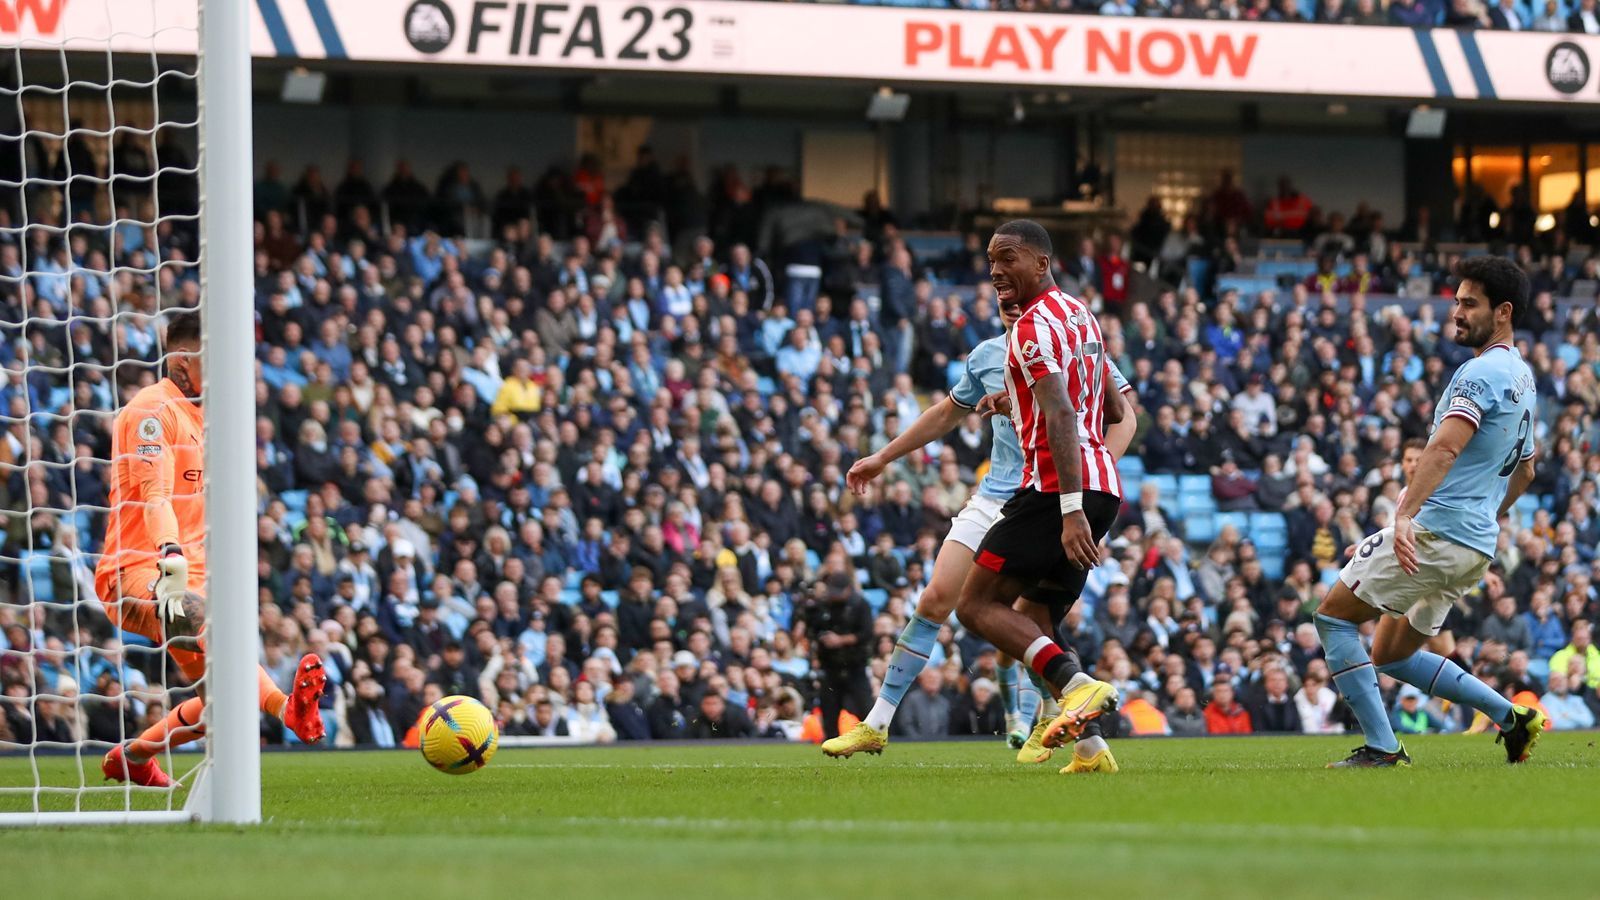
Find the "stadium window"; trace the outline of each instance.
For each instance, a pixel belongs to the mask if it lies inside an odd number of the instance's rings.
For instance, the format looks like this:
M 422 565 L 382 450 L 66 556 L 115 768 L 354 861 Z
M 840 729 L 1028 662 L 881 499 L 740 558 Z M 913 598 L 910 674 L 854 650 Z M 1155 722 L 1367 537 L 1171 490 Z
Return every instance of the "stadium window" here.
M 1568 207 L 1575 192 L 1581 188 L 1579 149 L 1576 144 L 1541 144 L 1531 146 L 1529 161 L 1530 176 L 1533 186 L 1533 196 L 1539 213 L 1559 214 Z M 1595 180 L 1592 174 L 1588 181 L 1590 194 L 1596 190 Z
M 1453 175 L 1458 190 L 1464 194 L 1468 182 L 1481 187 L 1499 206 L 1509 204 L 1512 188 L 1523 181 L 1523 149 L 1516 146 L 1487 147 L 1475 146 L 1457 148 L 1453 164 Z

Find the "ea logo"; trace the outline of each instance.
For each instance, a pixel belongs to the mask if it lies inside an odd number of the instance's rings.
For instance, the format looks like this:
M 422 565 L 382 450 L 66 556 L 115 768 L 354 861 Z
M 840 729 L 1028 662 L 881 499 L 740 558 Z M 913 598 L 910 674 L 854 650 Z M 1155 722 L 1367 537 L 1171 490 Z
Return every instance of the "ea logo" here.
M 1030 340 L 1023 345 L 1022 350 L 1024 359 L 1032 359 L 1038 354 L 1038 346 L 1036 342 Z
M 1555 45 L 1547 56 L 1545 66 L 1547 79 L 1553 88 L 1564 94 L 1574 94 L 1582 90 L 1588 83 L 1591 72 L 1590 64 L 1585 50 L 1574 42 L 1564 41 Z
M 453 38 L 455 23 L 453 12 L 440 0 L 416 0 L 405 13 L 404 24 L 406 37 L 414 48 L 425 54 L 436 54 L 447 48 Z

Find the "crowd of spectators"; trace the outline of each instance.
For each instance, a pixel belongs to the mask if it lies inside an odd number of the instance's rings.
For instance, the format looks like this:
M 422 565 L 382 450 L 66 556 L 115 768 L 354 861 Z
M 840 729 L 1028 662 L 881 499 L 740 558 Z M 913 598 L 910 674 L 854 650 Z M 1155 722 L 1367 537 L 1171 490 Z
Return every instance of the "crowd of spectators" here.
M 867 670 L 875 687 L 953 516 L 984 469 L 991 437 L 978 417 L 896 464 L 860 498 L 843 487 L 848 465 L 903 429 L 948 386 L 949 372 L 976 343 L 1001 332 L 978 233 L 941 258 L 917 258 L 895 215 L 869 194 L 862 210 L 834 215 L 803 200 L 778 169 L 753 188 L 724 168 L 703 192 L 686 168 L 666 173 L 646 150 L 614 197 L 592 159 L 526 188 L 515 174 L 489 200 L 462 163 L 427 190 L 404 165 L 380 192 L 355 164 L 333 190 L 312 170 L 287 187 L 270 163 L 256 189 L 258 559 L 261 663 L 285 687 L 302 652 L 323 657 L 331 686 L 322 702 L 332 744 L 402 744 L 423 705 L 446 693 L 483 698 L 508 733 L 595 741 L 817 735 L 818 663 Z M 1462 356 L 1448 315 L 1364 302 L 1385 278 L 1448 294 L 1450 260 L 1424 215 L 1391 232 L 1374 212 L 1321 216 L 1290 187 L 1253 202 L 1226 177 L 1193 218 L 1174 227 L 1154 203 L 1126 233 L 1061 245 L 1058 280 L 1100 308 L 1109 354 L 1135 387 L 1141 427 L 1132 449 L 1147 472 L 1210 475 L 1220 508 L 1282 512 L 1289 534 L 1281 578 L 1267 578 L 1256 544 L 1232 525 L 1202 544 L 1157 489 L 1134 482 L 1100 564 L 1059 636 L 1126 696 L 1122 727 L 1138 733 L 1332 732 L 1345 726 L 1309 616 L 1350 547 L 1394 512 L 1403 447 L 1426 437 L 1435 399 Z M 139 217 L 184 208 L 183 185 L 142 181 L 97 204 L 34 195 L 28 230 L 0 229 L 1 502 L 7 513 L 0 595 L 1 740 L 115 739 L 161 716 L 165 659 L 114 631 L 94 603 L 91 573 L 106 504 L 107 413 L 157 374 L 161 310 L 199 301 L 193 220 Z M 1589 306 L 1561 314 L 1552 296 L 1579 275 L 1561 262 L 1574 239 L 1562 229 L 1522 237 L 1508 212 L 1492 237 L 1546 281 L 1520 341 L 1539 378 L 1537 514 L 1507 519 L 1490 576 L 1451 616 L 1458 659 L 1504 690 L 1542 701 L 1561 728 L 1593 724 L 1600 665 L 1590 626 L 1599 612 L 1600 320 Z M 993 733 L 1000 727 L 993 649 L 951 621 L 894 728 L 902 736 Z M 1225 267 L 1246 242 L 1286 235 L 1339 264 L 1365 259 L 1370 267 L 1247 297 L 1189 282 L 1190 259 Z M 1386 685 L 1401 730 L 1459 729 L 1471 723 Z M 831 638 L 842 607 L 871 602 L 850 654 Z M 470 243 L 455 236 L 475 208 L 495 216 L 494 240 Z M 265 721 L 264 740 L 293 740 Z
M 853 3 L 911 8 L 991 10 L 1236 21 L 1287 22 L 1401 26 L 1417 28 L 1445 26 L 1455 28 L 1600 34 L 1600 16 L 1592 0 L 1446 0 L 1233 0 L 847 0 Z

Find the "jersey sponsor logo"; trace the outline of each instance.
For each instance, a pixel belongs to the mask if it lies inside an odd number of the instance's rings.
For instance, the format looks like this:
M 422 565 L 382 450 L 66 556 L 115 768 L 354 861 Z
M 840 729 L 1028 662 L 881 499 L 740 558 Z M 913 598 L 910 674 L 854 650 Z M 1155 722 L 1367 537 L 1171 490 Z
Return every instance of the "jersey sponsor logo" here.
M 186 482 L 197 483 L 201 480 L 202 474 L 200 470 L 196 469 L 184 470 L 182 477 Z
M 162 430 L 161 424 L 155 416 L 143 418 L 137 425 L 137 433 L 139 438 L 146 442 L 161 440 Z
M 1023 361 L 1028 362 L 1037 358 L 1039 352 L 1039 348 L 1037 342 L 1030 340 L 1025 342 L 1022 348 Z
M 159 456 L 162 452 L 162 446 L 154 444 L 142 444 L 137 446 L 135 451 L 137 455 L 144 456 Z

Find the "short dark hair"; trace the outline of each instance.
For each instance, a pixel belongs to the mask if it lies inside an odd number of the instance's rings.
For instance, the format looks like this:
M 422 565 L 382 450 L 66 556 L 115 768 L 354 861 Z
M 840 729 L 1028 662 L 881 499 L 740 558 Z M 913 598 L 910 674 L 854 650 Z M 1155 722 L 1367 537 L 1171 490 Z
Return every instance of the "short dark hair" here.
M 198 309 L 186 309 L 170 312 L 166 333 L 166 345 L 183 344 L 192 344 L 198 347 L 201 341 L 201 317 Z
M 1427 440 L 1419 437 L 1414 437 L 1404 441 L 1401 446 L 1401 451 L 1412 450 L 1425 450 L 1427 445 Z
M 1054 255 L 1051 239 L 1047 231 L 1035 221 L 1026 219 L 1018 219 L 1005 222 L 996 229 L 995 234 L 1002 234 L 1016 237 L 1021 243 L 1042 255 L 1049 256 Z
M 1522 320 L 1529 306 L 1530 284 L 1526 274 L 1513 261 L 1497 256 L 1480 256 L 1462 260 L 1457 266 L 1456 274 L 1461 281 L 1470 280 L 1480 285 L 1489 300 L 1492 308 L 1504 303 L 1512 304 L 1512 323 L 1515 328 Z

